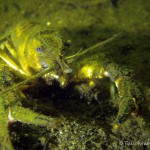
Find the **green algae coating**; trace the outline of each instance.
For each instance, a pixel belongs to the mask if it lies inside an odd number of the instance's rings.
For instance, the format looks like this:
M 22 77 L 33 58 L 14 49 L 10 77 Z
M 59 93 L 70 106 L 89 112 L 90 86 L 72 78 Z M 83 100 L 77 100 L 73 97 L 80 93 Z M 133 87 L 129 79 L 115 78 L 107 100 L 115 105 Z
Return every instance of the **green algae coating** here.
M 0 97 L 0 129 L 1 127 L 0 132 L 0 143 L 1 141 L 0 145 L 0 149 L 4 149 L 13 150 L 13 147 L 11 141 L 10 143 L 10 138 L 8 130 L 9 126 L 8 125 L 8 120 L 7 122 L 8 118 L 8 111 L 6 110 L 5 109 L 4 105 L 2 104 L 4 101 L 3 97 L 2 96 L 1 94 Z

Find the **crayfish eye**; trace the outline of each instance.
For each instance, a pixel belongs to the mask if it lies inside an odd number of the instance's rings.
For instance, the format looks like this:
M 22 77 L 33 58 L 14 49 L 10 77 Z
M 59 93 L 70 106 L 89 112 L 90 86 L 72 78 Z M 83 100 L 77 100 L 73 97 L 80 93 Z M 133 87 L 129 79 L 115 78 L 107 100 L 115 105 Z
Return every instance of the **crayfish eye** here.
M 38 52 L 42 52 L 43 51 L 41 47 L 37 47 L 36 49 Z

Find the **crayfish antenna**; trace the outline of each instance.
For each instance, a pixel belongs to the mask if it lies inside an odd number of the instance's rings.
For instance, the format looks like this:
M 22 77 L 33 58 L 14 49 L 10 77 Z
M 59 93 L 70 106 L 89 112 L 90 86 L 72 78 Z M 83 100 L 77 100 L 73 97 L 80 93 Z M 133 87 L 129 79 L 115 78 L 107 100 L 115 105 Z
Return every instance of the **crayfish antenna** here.
M 78 52 L 75 54 L 71 56 L 66 57 L 65 60 L 69 63 L 71 63 L 75 61 L 81 57 L 88 53 L 92 53 L 96 51 L 91 51 L 97 48 L 102 48 L 106 45 L 110 43 L 119 37 L 123 35 L 124 31 L 122 31 L 112 36 L 111 38 L 107 39 L 104 41 L 98 43 L 82 51 L 82 49 Z

